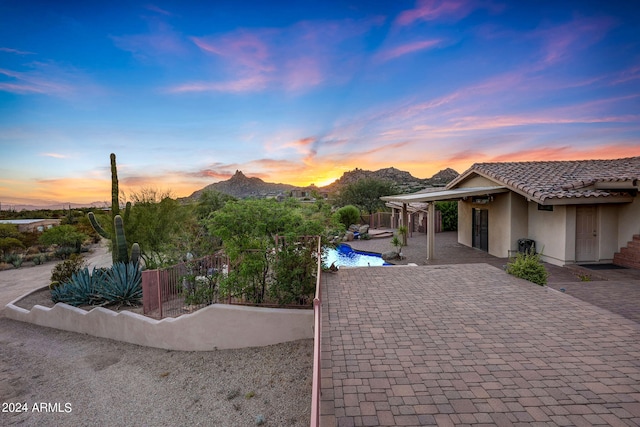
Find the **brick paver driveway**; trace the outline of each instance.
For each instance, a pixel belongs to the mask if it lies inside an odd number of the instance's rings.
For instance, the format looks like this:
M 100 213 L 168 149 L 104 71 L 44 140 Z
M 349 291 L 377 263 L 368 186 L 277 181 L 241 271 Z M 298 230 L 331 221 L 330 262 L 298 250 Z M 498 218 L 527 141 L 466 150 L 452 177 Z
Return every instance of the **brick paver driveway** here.
M 640 425 L 640 324 L 557 291 L 514 278 L 487 264 L 345 269 L 336 274 L 326 274 L 323 299 L 322 388 L 322 426 L 399 425 L 619 425 Z

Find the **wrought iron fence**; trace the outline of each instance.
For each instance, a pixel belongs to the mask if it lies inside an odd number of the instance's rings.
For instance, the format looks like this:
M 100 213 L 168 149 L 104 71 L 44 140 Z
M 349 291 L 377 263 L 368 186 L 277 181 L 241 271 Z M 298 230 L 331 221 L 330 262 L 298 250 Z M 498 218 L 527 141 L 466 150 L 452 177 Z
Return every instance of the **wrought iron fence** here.
M 265 264 L 265 276 L 269 276 L 269 283 L 265 283 L 264 289 L 254 289 L 226 287 L 222 292 L 220 286 L 221 282 L 240 269 L 241 264 L 249 257 L 264 253 L 264 251 L 248 250 L 232 264 L 224 252 L 185 262 L 163 269 L 142 271 L 143 313 L 148 316 L 160 319 L 166 317 L 175 317 L 193 312 L 208 305 L 219 303 L 265 307 L 312 309 L 313 289 L 312 282 L 310 295 L 302 295 L 290 303 L 284 303 L 273 296 L 278 292 L 270 292 L 269 286 L 275 286 L 273 278 L 275 265 L 280 257 L 284 256 L 286 247 L 292 248 L 283 236 L 276 236 L 274 244 L 267 257 L 270 261 Z M 312 249 L 311 255 L 315 257 L 321 262 L 321 245 L 319 236 L 302 236 L 290 243 L 295 247 Z
M 188 261 L 163 269 L 142 271 L 143 307 L 143 314 L 155 318 L 174 317 L 192 312 L 217 301 L 219 280 L 223 275 L 228 274 L 229 262 L 227 255 L 219 253 Z

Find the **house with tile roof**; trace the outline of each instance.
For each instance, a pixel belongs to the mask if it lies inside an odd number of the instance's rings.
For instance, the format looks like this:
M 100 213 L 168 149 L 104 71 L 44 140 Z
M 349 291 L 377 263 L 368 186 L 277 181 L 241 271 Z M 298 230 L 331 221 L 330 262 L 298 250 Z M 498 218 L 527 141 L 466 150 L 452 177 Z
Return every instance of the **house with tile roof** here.
M 446 200 L 458 200 L 458 243 L 486 251 L 496 257 L 507 257 L 524 248 L 534 246 L 546 262 L 558 265 L 578 263 L 612 263 L 615 255 L 617 263 L 640 268 L 640 198 L 638 194 L 640 174 L 640 156 L 620 159 L 607 160 L 509 162 L 499 163 L 477 163 L 451 182 L 442 191 L 383 197 L 384 200 L 407 204 L 416 202 L 429 203 L 431 212 L 435 201 Z M 438 257 L 431 240 L 428 245 L 428 258 Z M 637 246 L 637 250 L 628 251 L 622 249 Z

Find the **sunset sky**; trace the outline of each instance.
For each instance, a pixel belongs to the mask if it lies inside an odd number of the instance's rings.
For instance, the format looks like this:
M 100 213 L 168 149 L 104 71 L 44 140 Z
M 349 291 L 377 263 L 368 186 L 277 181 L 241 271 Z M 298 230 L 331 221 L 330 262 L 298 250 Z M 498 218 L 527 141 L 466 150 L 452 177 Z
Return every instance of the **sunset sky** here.
M 236 170 L 273 182 L 326 185 L 355 167 L 372 170 L 393 166 L 424 179 L 449 166 L 461 173 L 475 162 L 615 158 L 640 155 L 640 9 L 635 1 L 431 1 L 427 0 L 257 1 L 51 1 L 7 0 L 0 2 L 0 203 L 89 202 L 110 200 L 109 153 L 116 152 L 121 188 L 127 193 L 150 187 L 181 197 L 212 183 L 229 178 Z

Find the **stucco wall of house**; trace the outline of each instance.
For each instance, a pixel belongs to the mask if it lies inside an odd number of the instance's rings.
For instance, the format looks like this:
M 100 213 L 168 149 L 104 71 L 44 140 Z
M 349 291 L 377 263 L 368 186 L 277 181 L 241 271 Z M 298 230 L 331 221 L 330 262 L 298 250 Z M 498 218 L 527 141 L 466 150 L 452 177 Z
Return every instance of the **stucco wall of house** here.
M 614 253 L 619 250 L 618 244 L 619 212 L 620 205 L 600 205 L 598 208 L 598 244 L 599 248 L 598 253 L 598 261 L 603 262 L 612 262 Z
M 468 201 L 458 201 L 458 243 L 472 247 L 472 217 L 474 208 L 489 209 L 489 254 L 499 257 L 507 257 L 518 248 L 518 238 L 530 238 L 528 228 L 528 202 L 521 196 L 513 192 L 494 194 L 494 200 L 487 205 L 476 205 Z
M 552 264 L 561 266 L 566 263 L 568 246 L 567 245 L 568 238 L 567 233 L 567 206 L 555 206 L 553 211 L 539 211 L 536 203 L 528 203 L 528 223 L 529 235 L 531 239 L 535 240 L 537 251 L 542 253 L 543 260 Z M 573 228 L 573 234 L 575 237 L 575 225 Z
M 471 247 L 472 245 L 472 208 L 471 203 L 463 201 L 458 201 L 458 242 L 463 245 Z
M 489 179 L 481 176 L 475 175 L 456 185 L 456 188 L 465 188 L 480 187 L 497 186 L 501 185 Z
M 511 192 L 493 195 L 493 200 L 486 206 L 489 211 L 489 254 L 498 257 L 508 257 L 510 248 L 512 216 L 511 215 Z
M 528 203 L 524 197 L 515 193 L 511 192 L 509 193 L 510 199 L 510 210 L 511 222 L 510 226 L 511 234 L 509 242 L 509 249 L 514 252 L 518 250 L 518 240 L 524 238 L 531 238 L 529 234 L 528 217 Z
M 565 245 L 565 260 L 564 264 L 576 263 L 576 205 L 569 205 L 565 207 L 566 213 Z
M 637 195 L 632 203 L 624 204 L 619 205 L 618 214 L 617 250 L 626 246 L 628 242 L 632 240 L 634 234 L 640 234 L 640 195 Z

